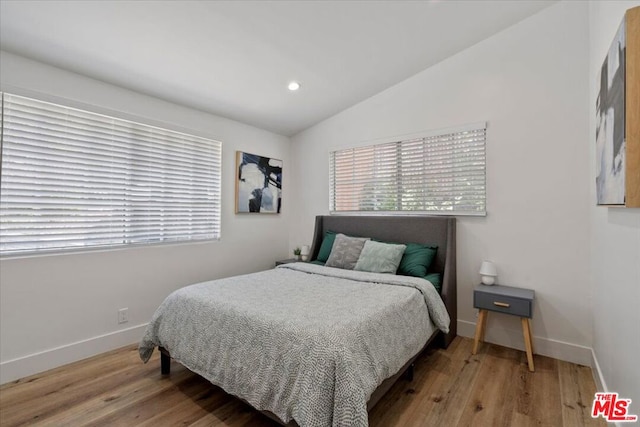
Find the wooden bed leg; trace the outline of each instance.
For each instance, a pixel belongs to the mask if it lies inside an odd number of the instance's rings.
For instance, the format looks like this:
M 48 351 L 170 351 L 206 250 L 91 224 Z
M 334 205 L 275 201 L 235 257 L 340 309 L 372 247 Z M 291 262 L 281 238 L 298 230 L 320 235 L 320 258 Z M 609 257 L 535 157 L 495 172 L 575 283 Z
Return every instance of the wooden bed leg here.
M 415 363 L 411 363 L 413 364 L 410 364 L 406 371 L 406 379 L 409 381 L 413 381 L 414 377 L 415 365 Z
M 161 374 L 164 375 L 169 375 L 170 373 L 170 365 L 171 359 L 169 355 L 162 351 L 160 352 L 161 360 Z

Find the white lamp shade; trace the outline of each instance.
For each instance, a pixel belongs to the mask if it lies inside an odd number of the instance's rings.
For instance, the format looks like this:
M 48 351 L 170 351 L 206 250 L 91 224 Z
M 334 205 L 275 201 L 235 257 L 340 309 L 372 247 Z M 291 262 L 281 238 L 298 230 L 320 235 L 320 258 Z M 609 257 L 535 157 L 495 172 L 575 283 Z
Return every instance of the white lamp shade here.
M 481 275 L 492 276 L 497 276 L 497 270 L 495 265 L 490 261 L 483 261 L 479 272 Z
M 303 261 L 307 261 L 309 256 L 310 249 L 308 245 L 304 245 L 301 249 L 301 257 Z
M 479 272 L 481 276 L 481 280 L 484 285 L 493 285 L 495 282 L 495 278 L 497 275 L 497 271 L 496 267 L 492 262 L 488 261 L 483 261 Z

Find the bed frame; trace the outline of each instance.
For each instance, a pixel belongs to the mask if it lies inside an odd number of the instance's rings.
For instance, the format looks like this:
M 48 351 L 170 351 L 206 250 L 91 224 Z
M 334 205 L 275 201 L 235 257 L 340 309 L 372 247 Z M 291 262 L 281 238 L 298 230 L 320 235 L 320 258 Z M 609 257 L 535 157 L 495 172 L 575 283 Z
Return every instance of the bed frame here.
M 447 348 L 457 334 L 457 292 L 456 269 L 456 224 L 455 217 L 441 216 L 348 216 L 336 215 L 334 216 L 316 216 L 314 237 L 310 251 L 310 260 L 316 260 L 326 231 L 338 232 L 353 236 L 369 237 L 386 242 L 418 243 L 438 246 L 437 254 L 429 270 L 430 273 L 440 273 L 442 278 L 441 295 L 451 320 L 449 333 L 444 334 L 440 331 L 435 332 L 428 340 L 422 350 L 413 357 L 393 376 L 385 380 L 372 394 L 367 406 L 369 411 L 378 402 L 401 376 L 405 375 L 411 380 L 413 376 L 413 368 L 415 360 L 434 341 L 443 348 Z M 163 375 L 169 374 L 171 357 L 167 350 L 161 347 L 161 371 Z M 284 425 L 275 415 L 267 411 L 260 411 L 267 416 Z M 293 420 L 286 426 L 297 426 Z

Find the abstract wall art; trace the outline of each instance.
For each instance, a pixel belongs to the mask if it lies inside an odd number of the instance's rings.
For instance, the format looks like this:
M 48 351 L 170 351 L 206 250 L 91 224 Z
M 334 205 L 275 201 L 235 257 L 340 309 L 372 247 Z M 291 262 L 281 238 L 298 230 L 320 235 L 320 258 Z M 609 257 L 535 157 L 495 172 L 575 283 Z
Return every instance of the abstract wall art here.
M 598 205 L 640 208 L 640 6 L 626 11 L 624 18 L 615 35 L 599 72 L 598 81 L 599 89 L 596 101 L 596 192 Z
M 623 21 L 618 30 L 601 68 L 599 77 L 600 87 L 596 105 L 596 155 L 597 175 L 596 180 L 598 205 L 624 205 L 625 187 L 625 69 L 625 22 Z
M 236 170 L 237 174 L 236 185 L 236 213 L 280 213 L 282 204 L 282 173 L 283 161 L 250 153 L 236 151 Z

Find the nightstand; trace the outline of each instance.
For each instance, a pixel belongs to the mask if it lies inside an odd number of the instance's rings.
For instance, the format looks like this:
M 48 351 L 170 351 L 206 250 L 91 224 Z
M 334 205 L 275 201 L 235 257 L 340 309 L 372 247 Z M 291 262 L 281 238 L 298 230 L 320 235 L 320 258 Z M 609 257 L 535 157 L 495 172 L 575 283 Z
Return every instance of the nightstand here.
M 486 285 L 477 285 L 474 290 L 474 307 L 479 309 L 479 314 L 476 326 L 473 354 L 477 353 L 479 342 L 484 340 L 486 321 L 489 311 L 504 313 L 520 317 L 522 325 L 529 370 L 534 372 L 533 352 L 533 348 L 530 319 L 532 317 L 533 305 L 535 294 L 533 290 L 499 285 L 488 286 Z
M 280 264 L 285 264 L 299 262 L 299 260 L 293 259 L 294 258 L 290 259 L 279 260 L 275 262 L 275 266 L 282 265 Z

